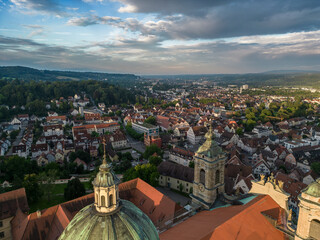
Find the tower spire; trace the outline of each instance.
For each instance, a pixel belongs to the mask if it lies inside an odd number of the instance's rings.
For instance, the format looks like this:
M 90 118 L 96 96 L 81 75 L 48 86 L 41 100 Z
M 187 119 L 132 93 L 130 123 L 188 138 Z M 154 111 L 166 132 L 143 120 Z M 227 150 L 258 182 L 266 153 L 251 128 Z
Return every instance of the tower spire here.
M 106 159 L 106 140 L 107 139 L 103 138 L 103 145 L 104 149 L 103 162 L 102 164 L 107 164 Z

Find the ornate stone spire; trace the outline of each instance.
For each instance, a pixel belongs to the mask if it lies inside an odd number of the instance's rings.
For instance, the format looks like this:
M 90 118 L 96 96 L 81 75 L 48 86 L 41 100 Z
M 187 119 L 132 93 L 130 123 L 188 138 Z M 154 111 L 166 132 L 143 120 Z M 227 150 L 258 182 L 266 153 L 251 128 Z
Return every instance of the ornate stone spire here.
M 94 205 L 97 211 L 103 213 L 109 213 L 114 211 L 118 208 L 119 204 L 119 200 L 118 185 L 119 181 L 113 172 L 106 160 L 106 142 L 104 138 L 103 140 L 104 152 L 103 161 L 99 168 L 99 172 L 98 172 L 96 177 L 92 183 L 94 187 L 95 201 Z

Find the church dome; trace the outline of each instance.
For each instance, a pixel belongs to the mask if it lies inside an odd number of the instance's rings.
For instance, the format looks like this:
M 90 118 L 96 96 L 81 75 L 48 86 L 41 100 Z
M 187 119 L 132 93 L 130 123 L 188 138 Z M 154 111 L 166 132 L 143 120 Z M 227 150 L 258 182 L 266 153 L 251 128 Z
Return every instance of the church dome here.
M 99 171 L 96 177 L 92 183 L 95 187 L 109 187 L 119 183 L 119 181 L 112 171 L 111 172 L 107 163 L 103 163 L 99 168 Z
M 320 178 L 318 179 L 309 185 L 304 192 L 305 194 L 310 195 L 314 197 L 320 197 Z
M 121 240 L 158 240 L 159 238 L 157 230 L 148 216 L 132 203 L 128 201 L 119 199 L 119 194 L 118 185 L 119 181 L 106 161 L 106 154 L 104 150 L 104 158 L 95 179 L 92 183 L 94 188 L 94 195 L 95 199 L 94 203 L 85 207 L 77 213 L 65 229 L 59 239 L 60 240 Z
M 121 200 L 118 209 L 108 214 L 97 212 L 93 204 L 85 207 L 77 214 L 69 224 L 60 237 L 59 240 L 74 240 L 78 239 L 85 240 L 109 240 L 113 239 L 140 240 L 155 240 L 159 239 L 157 231 L 151 220 L 138 208 L 131 202 L 125 200 Z
M 199 148 L 196 153 L 198 154 L 202 154 L 210 158 L 223 157 L 224 157 L 224 154 L 222 148 L 218 146 L 217 142 L 214 141 L 213 138 L 212 126 L 210 126 L 209 130 L 205 135 L 206 140 Z

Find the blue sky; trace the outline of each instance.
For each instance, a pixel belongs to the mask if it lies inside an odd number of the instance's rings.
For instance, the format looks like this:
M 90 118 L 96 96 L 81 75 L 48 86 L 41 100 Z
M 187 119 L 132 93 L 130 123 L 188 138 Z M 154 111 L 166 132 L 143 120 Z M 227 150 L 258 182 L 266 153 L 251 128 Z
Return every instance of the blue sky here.
M 0 65 L 19 65 L 45 69 L 93 71 L 145 74 L 181 74 L 262 72 L 272 70 L 320 70 L 320 0 L 270 0 L 266 1 L 256 0 L 92 0 L 0 0 Z

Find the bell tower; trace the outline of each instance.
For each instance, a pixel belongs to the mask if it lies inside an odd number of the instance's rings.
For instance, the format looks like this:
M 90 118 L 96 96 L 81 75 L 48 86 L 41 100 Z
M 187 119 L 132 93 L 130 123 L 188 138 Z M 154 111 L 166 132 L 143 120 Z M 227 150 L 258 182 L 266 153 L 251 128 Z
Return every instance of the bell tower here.
M 219 193 L 224 193 L 224 176 L 225 162 L 227 158 L 226 154 L 222 150 L 213 139 L 212 127 L 210 125 L 209 131 L 205 134 L 206 139 L 205 143 L 201 146 L 195 154 L 194 159 L 194 173 L 193 192 L 191 195 L 192 201 L 203 206 L 205 209 L 209 209 L 215 201 Z

